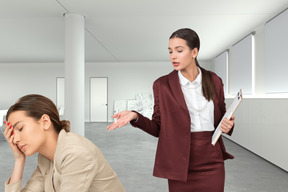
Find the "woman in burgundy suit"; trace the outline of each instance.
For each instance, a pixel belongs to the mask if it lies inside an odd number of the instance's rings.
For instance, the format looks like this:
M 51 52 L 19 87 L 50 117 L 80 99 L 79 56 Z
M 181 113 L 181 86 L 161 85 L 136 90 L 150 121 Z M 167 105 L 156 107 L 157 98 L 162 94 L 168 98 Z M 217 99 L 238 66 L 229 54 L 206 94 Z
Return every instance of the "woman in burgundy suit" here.
M 153 83 L 154 101 L 154 112 L 151 120 L 147 118 L 135 111 L 123 111 L 114 115 L 113 118 L 118 118 L 117 122 L 110 125 L 107 129 L 112 130 L 125 125 L 130 122 L 132 126 L 137 127 L 154 136 L 159 137 L 154 169 L 153 175 L 158 177 L 167 178 L 170 192 L 224 192 L 224 187 L 225 177 L 224 160 L 235 158 L 226 151 L 222 138 L 220 138 L 214 147 L 211 142 L 213 132 L 222 118 L 226 110 L 225 106 L 222 80 L 214 73 L 201 68 L 196 58 L 200 47 L 200 41 L 196 32 L 187 28 L 176 30 L 170 37 L 169 42 L 169 56 L 175 70 L 169 74 L 158 79 Z M 221 130 L 225 133 L 231 135 L 233 130 L 234 122 L 234 116 L 229 120 L 225 118 L 221 123 Z

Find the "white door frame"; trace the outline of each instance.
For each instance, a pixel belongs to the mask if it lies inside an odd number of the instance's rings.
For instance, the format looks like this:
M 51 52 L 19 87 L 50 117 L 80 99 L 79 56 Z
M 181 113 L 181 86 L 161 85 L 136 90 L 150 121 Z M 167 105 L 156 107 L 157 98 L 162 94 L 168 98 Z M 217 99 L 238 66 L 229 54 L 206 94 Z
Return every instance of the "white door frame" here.
M 105 78 L 107 83 L 107 88 L 106 86 L 107 90 L 107 94 L 106 103 L 107 101 L 106 106 L 107 106 L 106 109 L 106 120 L 104 121 L 100 121 L 103 122 L 108 122 L 108 77 L 90 77 L 89 80 L 89 121 L 92 122 L 92 118 L 91 117 L 92 113 L 91 98 L 92 100 L 91 95 L 91 79 L 98 78 Z

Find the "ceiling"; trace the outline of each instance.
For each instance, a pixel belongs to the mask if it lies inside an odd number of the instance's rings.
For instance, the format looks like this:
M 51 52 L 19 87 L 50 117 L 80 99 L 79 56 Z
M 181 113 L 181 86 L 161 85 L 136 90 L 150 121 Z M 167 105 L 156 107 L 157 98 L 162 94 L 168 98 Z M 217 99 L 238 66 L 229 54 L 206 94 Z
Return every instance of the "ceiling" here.
M 201 44 L 199 60 L 210 60 L 248 34 L 288 7 L 288 0 L 176 0 L 101 0 L 0 0 L 0 63 L 18 62 L 22 63 L 31 62 L 64 62 L 64 13 L 71 12 L 79 13 L 85 16 L 85 54 L 86 62 L 104 62 L 155 61 L 168 61 L 168 39 L 171 33 L 180 28 L 188 27 L 194 29 L 200 36 Z

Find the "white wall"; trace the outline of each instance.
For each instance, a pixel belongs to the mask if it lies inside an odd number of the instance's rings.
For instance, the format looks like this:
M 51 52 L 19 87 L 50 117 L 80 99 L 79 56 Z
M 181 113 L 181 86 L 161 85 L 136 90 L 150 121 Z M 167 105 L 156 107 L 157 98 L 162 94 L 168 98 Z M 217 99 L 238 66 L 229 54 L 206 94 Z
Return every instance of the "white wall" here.
M 153 93 L 152 88 L 153 82 L 158 78 L 171 72 L 173 68 L 169 61 L 165 62 L 132 62 L 110 63 L 106 62 L 86 63 L 85 70 L 85 121 L 89 121 L 89 77 L 108 77 L 108 116 L 111 117 L 113 113 L 113 105 L 115 100 L 124 99 L 135 99 L 135 93 Z M 64 63 L 0 63 L 0 85 L 1 89 L 0 100 L 0 109 L 8 109 L 20 97 L 27 94 L 35 93 L 44 95 L 48 97 L 56 104 L 56 77 L 64 77 Z M 208 61 L 199 61 L 200 65 L 209 70 L 211 70 L 211 63 Z M 112 117 L 107 120 L 112 121 Z
M 0 100 L 0 109 L 8 109 L 11 105 L 15 103 L 18 98 L 27 94 L 41 94 L 49 97 L 52 101 L 56 103 L 56 77 L 64 77 L 64 64 L 58 63 L 9 63 L 5 64 L 0 62 L 0 85 L 1 89 Z
M 153 81 L 154 81 L 159 77 L 168 73 L 173 70 L 172 65 L 168 62 L 151 62 L 141 63 L 137 62 L 121 63 L 109 63 L 106 62 L 102 63 L 86 63 L 86 71 L 85 88 L 86 92 L 85 97 L 85 120 L 89 122 L 89 77 L 108 77 L 108 121 L 112 121 L 113 110 L 114 100 L 131 99 L 135 99 L 135 93 L 153 93 L 152 88 Z
M 288 124 L 287 118 L 288 116 L 288 99 L 258 98 L 244 98 L 241 104 L 237 110 L 235 114 L 236 120 L 235 128 L 232 136 L 225 136 L 228 138 L 251 151 L 276 165 L 285 170 L 288 171 L 288 159 L 287 146 Z M 227 99 L 226 101 L 227 107 L 232 101 L 232 99 Z

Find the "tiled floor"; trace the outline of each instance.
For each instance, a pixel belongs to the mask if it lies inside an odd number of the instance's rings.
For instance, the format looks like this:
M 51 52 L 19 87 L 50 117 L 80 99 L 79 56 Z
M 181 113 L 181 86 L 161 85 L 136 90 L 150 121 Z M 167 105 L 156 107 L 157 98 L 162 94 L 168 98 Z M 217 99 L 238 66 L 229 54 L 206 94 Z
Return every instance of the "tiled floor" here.
M 107 123 L 86 123 L 86 129 L 85 133 L 87 137 L 97 145 L 102 151 L 119 177 L 127 192 L 164 192 L 168 191 L 167 180 L 158 178 L 152 176 L 154 160 L 157 143 L 157 139 L 136 128 L 133 128 L 129 125 L 111 132 L 106 131 Z M 264 160 L 256 155 L 246 150 L 234 143 L 224 138 L 224 141 L 226 145 L 227 151 L 234 155 L 236 159 L 226 161 L 226 177 L 225 192 L 288 192 L 288 173 Z M 4 182 L 9 178 L 13 168 L 13 156 L 8 146 L 7 142 L 0 141 L 0 192 L 4 191 Z M 27 181 L 34 169 L 37 163 L 37 155 L 27 158 L 25 170 L 24 171 L 23 182 Z

